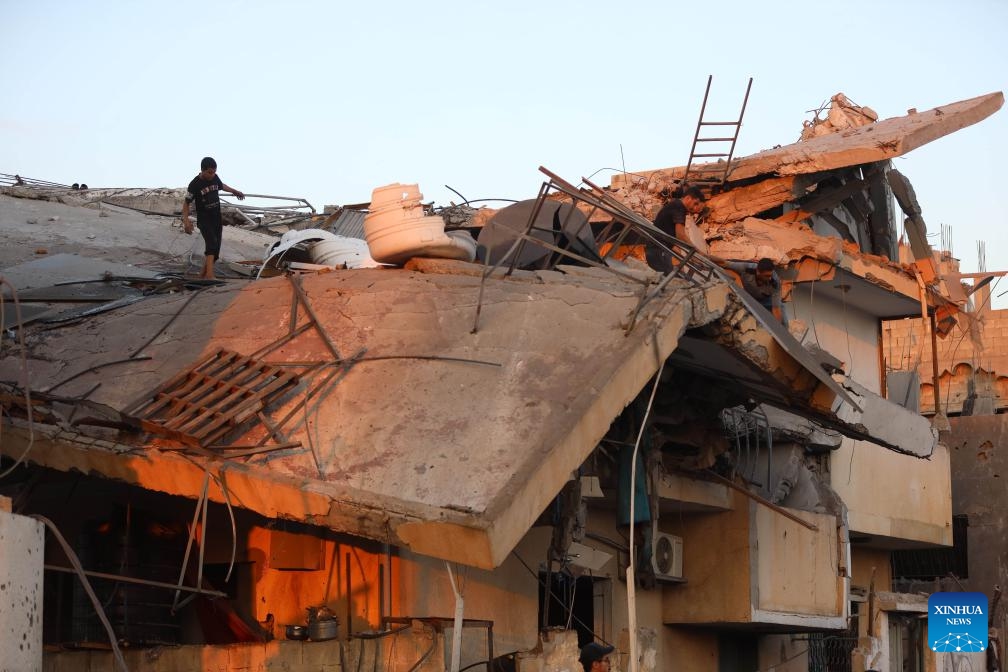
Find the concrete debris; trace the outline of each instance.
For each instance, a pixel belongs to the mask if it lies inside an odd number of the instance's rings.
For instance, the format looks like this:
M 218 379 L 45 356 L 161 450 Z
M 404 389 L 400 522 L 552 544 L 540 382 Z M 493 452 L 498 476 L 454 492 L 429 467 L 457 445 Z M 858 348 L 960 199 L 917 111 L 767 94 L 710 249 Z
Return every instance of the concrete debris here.
M 828 108 L 827 118 L 819 118 L 822 110 L 818 110 L 814 118 L 810 121 L 804 122 L 801 137 L 803 141 L 831 133 L 835 133 L 870 124 L 879 120 L 876 112 L 870 108 L 856 105 L 842 93 L 837 93 L 830 99 L 830 103 L 822 109 Z

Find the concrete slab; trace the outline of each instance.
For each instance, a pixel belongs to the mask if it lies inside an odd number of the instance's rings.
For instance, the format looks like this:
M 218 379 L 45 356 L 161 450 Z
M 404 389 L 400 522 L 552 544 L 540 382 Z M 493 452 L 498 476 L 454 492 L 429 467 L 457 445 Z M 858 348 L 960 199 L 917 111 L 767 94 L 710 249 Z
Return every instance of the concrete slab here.
M 68 253 L 42 256 L 34 260 L 3 269 L 0 274 L 20 291 L 35 288 L 49 287 L 65 282 L 99 280 L 107 273 L 113 276 L 152 278 L 157 276 L 156 272 L 130 265 Z

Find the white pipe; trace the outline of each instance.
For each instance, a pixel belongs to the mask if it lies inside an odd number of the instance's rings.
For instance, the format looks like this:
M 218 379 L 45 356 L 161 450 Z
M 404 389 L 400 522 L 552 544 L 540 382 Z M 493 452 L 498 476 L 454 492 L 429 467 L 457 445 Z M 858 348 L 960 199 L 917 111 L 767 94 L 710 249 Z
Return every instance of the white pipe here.
M 464 614 L 464 598 L 457 588 L 450 564 L 446 561 L 446 566 L 448 575 L 455 598 L 455 611 L 454 615 L 450 672 L 459 672 L 460 666 L 462 637 Z
M 636 604 L 635 565 L 635 539 L 634 532 L 635 510 L 635 495 L 636 469 L 639 446 L 648 421 L 654 399 L 664 366 L 663 360 L 655 377 L 655 381 L 644 417 L 635 443 L 632 457 L 630 491 L 630 526 L 629 530 L 630 542 L 629 565 L 626 572 L 627 584 L 627 594 L 630 658 L 627 672 L 638 672 L 638 646 Z M 651 512 L 652 517 L 657 512 Z M 652 541 L 652 554 L 654 550 Z

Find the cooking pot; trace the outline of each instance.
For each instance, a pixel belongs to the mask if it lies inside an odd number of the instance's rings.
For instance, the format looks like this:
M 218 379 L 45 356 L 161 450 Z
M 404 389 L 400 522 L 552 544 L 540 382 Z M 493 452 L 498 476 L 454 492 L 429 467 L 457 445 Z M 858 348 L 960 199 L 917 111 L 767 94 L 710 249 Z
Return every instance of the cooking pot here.
M 327 618 L 310 621 L 308 627 L 308 637 L 313 641 L 322 641 L 334 639 L 338 636 L 338 627 L 339 621 L 335 618 Z
M 308 630 L 306 626 L 293 624 L 285 626 L 285 635 L 287 640 L 304 640 L 308 638 Z

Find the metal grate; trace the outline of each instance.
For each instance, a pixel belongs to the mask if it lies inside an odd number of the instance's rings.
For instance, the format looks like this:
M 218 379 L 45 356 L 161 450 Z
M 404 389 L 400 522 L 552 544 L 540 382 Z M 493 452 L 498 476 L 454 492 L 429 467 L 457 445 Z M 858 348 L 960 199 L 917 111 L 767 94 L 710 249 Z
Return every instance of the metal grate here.
M 724 435 L 733 443 L 735 460 L 734 471 L 750 483 L 764 487 L 769 491 L 774 487 L 772 467 L 772 459 L 773 440 L 772 429 L 764 413 L 758 410 L 748 411 L 739 406 L 721 410 L 720 418 Z M 765 484 L 758 479 L 763 475 L 756 473 L 766 461 L 766 479 Z
M 954 515 L 952 519 L 953 527 L 953 548 L 913 550 L 896 550 L 891 555 L 892 573 L 894 579 L 930 580 L 951 576 L 968 579 L 969 570 L 967 537 L 969 524 L 967 515 Z
M 810 633 L 808 640 L 808 672 L 849 672 L 853 669 L 851 657 L 853 649 L 857 646 L 858 638 L 852 634 L 836 635 L 830 635 L 823 633 Z

